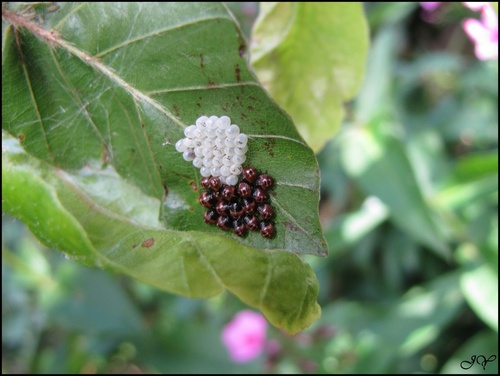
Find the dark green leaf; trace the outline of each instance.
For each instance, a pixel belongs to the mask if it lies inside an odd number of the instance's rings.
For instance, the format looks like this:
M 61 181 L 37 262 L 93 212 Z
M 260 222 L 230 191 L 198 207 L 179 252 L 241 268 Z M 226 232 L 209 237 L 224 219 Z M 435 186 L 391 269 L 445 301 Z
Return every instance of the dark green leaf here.
M 231 238 L 203 232 L 164 229 L 149 209 L 155 206 L 155 200 L 144 194 L 137 188 L 127 183 L 109 168 L 105 170 L 86 168 L 74 173 L 66 172 L 39 161 L 24 152 L 15 139 L 5 135 L 3 144 L 2 173 L 2 190 L 4 202 L 4 210 L 29 224 L 32 231 L 50 246 L 62 245 L 78 261 L 116 270 L 156 287 L 178 294 L 195 298 L 213 296 L 226 288 L 246 303 L 261 310 L 272 323 L 291 332 L 302 330 L 319 316 L 321 310 L 316 302 L 319 287 L 313 271 L 299 256 L 289 252 L 279 251 L 262 251 L 242 245 Z M 37 196 L 31 207 L 27 207 L 23 187 L 34 187 Z M 74 234 L 74 238 L 66 239 L 68 233 Z M 46 231 L 44 226 L 50 224 L 51 231 Z
M 318 287 L 313 272 L 293 252 L 326 256 L 326 246 L 318 219 L 319 171 L 313 152 L 301 139 L 287 115 L 274 104 L 255 80 L 245 61 L 245 42 L 227 9 L 219 3 L 62 3 L 58 9 L 48 8 L 37 16 L 4 11 L 4 19 L 18 27 L 4 28 L 2 83 L 3 128 L 18 139 L 27 155 L 5 135 L 4 210 L 21 218 L 42 241 L 73 256 L 83 263 L 111 267 L 166 290 L 189 296 L 211 296 L 226 287 L 250 305 L 260 308 L 274 324 L 295 331 L 308 325 L 320 313 L 315 299 Z M 202 114 L 227 115 L 249 136 L 248 163 L 272 175 L 277 183 L 270 200 L 275 208 L 277 236 L 269 240 L 254 232 L 243 239 L 204 224 L 203 209 L 197 201 L 201 189 L 199 172 L 172 147 L 183 135 L 183 129 Z M 44 21 L 42 29 L 35 21 Z
M 376 126 L 361 130 L 353 130 L 346 134 L 343 152 L 343 163 L 347 171 L 358 183 L 366 193 L 374 195 L 381 199 L 389 208 L 391 217 L 396 225 L 400 227 L 417 240 L 429 246 L 438 254 L 443 257 L 448 258 L 450 254 L 443 235 L 438 228 L 432 212 L 422 196 L 417 183 L 403 145 L 395 138 L 388 136 L 376 134 Z
M 441 370 L 440 374 L 498 374 L 498 334 L 494 332 L 485 330 L 481 330 L 476 334 L 465 342 L 447 361 Z M 484 356 L 484 359 L 478 358 L 479 364 L 471 361 L 473 356 Z M 483 367 L 483 361 L 489 359 L 490 361 L 484 363 L 484 370 Z

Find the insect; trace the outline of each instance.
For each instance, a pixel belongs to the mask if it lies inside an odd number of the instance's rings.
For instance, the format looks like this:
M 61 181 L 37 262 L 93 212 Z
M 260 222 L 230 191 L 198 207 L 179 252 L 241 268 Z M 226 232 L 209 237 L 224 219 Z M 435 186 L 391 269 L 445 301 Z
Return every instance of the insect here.
M 216 224 L 219 217 L 219 216 L 216 211 L 211 209 L 204 213 L 204 221 L 208 224 Z
M 256 169 L 252 166 L 248 166 L 243 169 L 242 174 L 244 180 L 251 184 L 252 183 L 257 179 L 258 175 L 258 173 Z
M 209 178 L 209 187 L 214 191 L 218 191 L 220 188 L 222 184 L 219 177 L 213 176 Z
M 256 216 L 254 215 L 247 215 L 243 217 L 243 219 L 247 228 L 250 230 L 258 230 L 260 226 L 260 222 Z
M 264 221 L 263 220 L 260 224 L 261 229 L 260 232 L 262 236 L 267 238 L 271 238 L 275 236 L 276 232 L 274 225 L 270 222 Z
M 246 198 L 251 196 L 252 194 L 252 190 L 249 184 L 245 182 L 240 182 L 242 183 L 239 183 L 237 192 L 238 192 L 241 197 Z
M 214 204 L 214 198 L 212 194 L 208 192 L 203 192 L 201 196 L 200 196 L 198 200 L 201 205 L 208 208 L 212 208 Z
M 266 191 L 261 188 L 258 188 L 254 190 L 253 195 L 254 200 L 258 203 L 263 203 L 267 201 L 268 199 L 268 195 Z
M 271 176 L 267 174 L 261 174 L 258 178 L 256 184 L 266 190 L 271 189 L 274 184 L 274 182 Z
M 274 211 L 272 207 L 268 204 L 266 203 L 258 206 L 258 211 L 261 217 L 265 220 L 270 220 L 274 215 Z
M 248 150 L 248 136 L 240 132 L 239 126 L 231 123 L 231 119 L 226 116 L 202 116 L 197 119 L 195 124 L 187 127 L 184 132 L 185 138 L 178 140 L 175 145 L 176 150 L 182 153 L 184 159 L 191 162 L 202 174 L 201 186 L 204 190 L 198 198 L 199 203 L 207 209 L 203 216 L 204 222 L 210 225 L 216 225 L 222 230 L 227 231 L 232 229 L 235 235 L 242 237 L 250 231 L 259 231 L 263 237 L 272 238 L 276 235 L 276 229 L 274 223 L 270 220 L 275 217 L 275 212 L 269 201 L 269 195 L 268 191 L 274 187 L 274 179 L 267 173 L 262 174 L 253 166 L 242 167 Z
M 224 200 L 229 201 L 231 201 L 235 196 L 236 191 L 235 187 L 230 185 L 226 185 L 226 186 L 222 188 L 222 190 L 221 194 Z
M 247 197 L 249 198 L 243 198 L 242 200 L 242 204 L 244 211 L 248 214 L 252 214 L 255 212 L 256 206 L 257 205 L 255 201 L 252 197 Z
M 239 220 L 234 221 L 233 226 L 233 232 L 238 236 L 243 236 L 247 233 L 247 229 L 245 225 L 242 221 L 238 219 Z
M 236 219 L 236 218 L 240 218 L 244 213 L 244 211 L 242 207 L 238 202 L 235 202 L 230 205 L 230 209 L 229 210 L 232 217 Z
M 201 186 L 206 189 L 209 189 L 209 177 L 203 177 L 201 180 Z
M 231 228 L 233 220 L 230 217 L 226 216 L 219 216 L 217 222 L 217 226 L 221 229 L 225 231 L 229 230 Z
M 274 186 L 274 179 L 268 174 L 260 174 L 252 165 L 244 168 L 241 174 L 242 180 L 236 185 L 229 185 L 222 182 L 220 177 L 212 176 L 202 178 L 202 185 L 206 190 L 199 198 L 200 204 L 208 208 L 203 220 L 208 224 L 215 224 L 224 231 L 233 230 L 234 234 L 240 237 L 244 236 L 250 231 L 259 231 L 264 238 L 273 238 L 276 234 L 276 229 L 272 219 L 276 214 L 272 206 L 268 201 L 269 197 L 268 190 Z
M 216 205 L 216 209 L 217 213 L 224 216 L 228 216 L 229 214 L 229 204 L 223 201 L 219 201 Z

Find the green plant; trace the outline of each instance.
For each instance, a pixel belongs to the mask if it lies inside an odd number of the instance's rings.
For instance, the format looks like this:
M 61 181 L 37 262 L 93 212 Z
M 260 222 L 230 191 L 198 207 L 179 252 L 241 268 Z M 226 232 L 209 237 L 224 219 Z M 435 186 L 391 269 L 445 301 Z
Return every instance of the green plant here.
M 298 134 L 288 116 L 274 104 L 253 76 L 247 65 L 246 43 L 230 13 L 224 5 L 216 3 L 162 4 L 118 3 L 73 3 L 49 6 L 36 3 L 29 5 L 6 5 L 3 10 L 4 29 L 3 38 L 3 195 L 5 211 L 23 220 L 45 244 L 65 252 L 80 263 L 119 271 L 156 287 L 189 297 L 208 297 L 227 289 L 248 304 L 261 310 L 272 323 L 291 332 L 304 329 L 319 316 L 320 309 L 316 302 L 318 285 L 311 269 L 297 254 L 327 255 L 327 250 L 318 219 L 319 179 L 318 166 L 312 151 Z M 249 136 L 248 162 L 271 174 L 277 180 L 271 199 L 276 212 L 276 238 L 269 240 L 252 233 L 243 239 L 207 226 L 203 221 L 203 210 L 197 201 L 201 189 L 199 172 L 183 160 L 173 146 L 182 136 L 183 129 L 203 114 L 228 114 Z

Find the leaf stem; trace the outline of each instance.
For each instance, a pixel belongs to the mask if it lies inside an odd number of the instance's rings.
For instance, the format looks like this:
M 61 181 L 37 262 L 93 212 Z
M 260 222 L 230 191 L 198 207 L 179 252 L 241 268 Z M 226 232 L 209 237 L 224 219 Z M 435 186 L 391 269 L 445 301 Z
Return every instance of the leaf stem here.
M 28 30 L 33 34 L 46 42 L 50 45 L 58 45 L 59 35 L 55 30 L 48 31 L 44 29 L 35 23 L 31 21 L 27 15 L 15 13 L 4 8 L 2 8 L 2 19 L 3 19 L 11 23 L 15 28 L 22 27 Z
M 130 94 L 136 102 L 143 102 L 152 106 L 181 127 L 185 128 L 187 125 L 172 114 L 169 110 L 153 99 L 135 88 L 120 77 L 110 68 L 94 57 L 74 46 L 70 43 L 61 38 L 59 33 L 54 30 L 47 31 L 29 19 L 29 16 L 15 13 L 6 9 L 2 9 L 2 18 L 12 24 L 14 28 L 22 27 L 28 30 L 37 37 L 51 46 L 56 47 L 61 47 L 90 66 L 95 70 L 102 73 Z

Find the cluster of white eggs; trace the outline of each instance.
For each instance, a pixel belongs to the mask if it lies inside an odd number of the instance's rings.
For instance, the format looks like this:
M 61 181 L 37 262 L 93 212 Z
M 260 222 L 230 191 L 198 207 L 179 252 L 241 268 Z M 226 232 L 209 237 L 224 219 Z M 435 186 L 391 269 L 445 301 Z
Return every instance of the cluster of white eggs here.
M 221 180 L 221 183 L 229 185 L 236 185 L 238 181 L 238 177 L 242 171 L 242 164 L 246 161 L 247 144 L 248 138 L 246 134 L 240 132 L 238 125 L 231 123 L 231 119 L 227 116 L 201 116 L 196 120 L 196 124 L 188 126 L 184 131 L 186 137 L 178 141 L 175 145 L 176 150 L 183 153 L 183 158 L 187 161 L 192 162 L 194 166 L 200 169 L 200 173 L 203 177 L 216 176 Z

